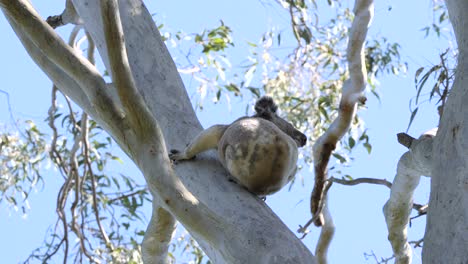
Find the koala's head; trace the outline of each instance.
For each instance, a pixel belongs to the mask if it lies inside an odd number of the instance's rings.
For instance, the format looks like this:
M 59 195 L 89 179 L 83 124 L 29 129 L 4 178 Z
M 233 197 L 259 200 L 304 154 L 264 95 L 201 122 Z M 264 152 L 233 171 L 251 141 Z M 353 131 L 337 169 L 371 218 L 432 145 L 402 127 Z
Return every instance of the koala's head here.
M 276 112 L 278 107 L 274 102 L 272 98 L 268 96 L 264 96 L 257 100 L 254 108 L 255 108 L 256 113 L 255 117 L 259 117 L 267 120 L 273 123 L 281 130 L 292 138 L 300 148 L 306 144 L 307 138 L 305 135 L 298 130 L 290 123 L 284 119 L 278 116 Z

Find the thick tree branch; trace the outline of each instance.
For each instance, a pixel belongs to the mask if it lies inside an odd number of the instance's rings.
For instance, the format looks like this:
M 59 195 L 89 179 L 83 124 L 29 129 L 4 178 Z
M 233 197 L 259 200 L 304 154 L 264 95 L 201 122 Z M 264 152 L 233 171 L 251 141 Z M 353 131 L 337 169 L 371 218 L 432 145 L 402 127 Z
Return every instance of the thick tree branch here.
M 411 263 L 412 251 L 407 239 L 407 229 L 409 221 L 409 217 L 413 203 L 413 193 L 418 185 L 421 175 L 430 176 L 431 173 L 433 138 L 437 130 L 432 130 L 422 135 L 419 139 L 412 141 L 410 151 L 403 154 L 398 163 L 396 176 L 392 185 L 389 199 L 384 206 L 383 210 L 389 234 L 387 239 L 390 241 L 397 264 L 407 264 Z
M 315 253 L 319 264 L 328 264 L 327 256 L 328 250 L 334 235 L 335 227 L 331 214 L 328 209 L 328 206 L 326 202 L 327 198 L 323 197 L 324 205 L 322 212 L 325 221 L 320 233 L 319 239 L 316 246 Z
M 322 196 L 324 182 L 327 177 L 327 167 L 331 154 L 337 143 L 344 135 L 348 130 L 355 115 L 356 108 L 358 103 L 364 103 L 366 99 L 363 95 L 366 83 L 367 73 L 364 60 L 364 42 L 367 34 L 367 30 L 373 14 L 373 0 L 356 0 L 354 9 L 355 17 L 350 30 L 347 52 L 348 67 L 350 75 L 349 79 L 344 82 L 339 109 L 338 116 L 332 123 L 327 131 L 318 139 L 314 145 L 313 151 L 315 171 L 315 184 L 311 198 L 311 211 L 313 215 L 322 214 L 318 209 L 318 205 Z M 319 221 L 314 224 L 320 227 L 323 223 L 323 217 L 318 217 Z
M 65 94 L 72 98 L 74 102 L 78 104 L 81 108 L 85 109 L 88 113 L 95 114 L 89 100 L 86 95 L 78 84 L 71 78 L 65 72 L 52 62 L 48 58 L 27 36 L 19 27 L 13 20 L 6 16 L 7 19 L 15 32 L 21 41 L 26 50 L 31 57 L 41 69 L 43 69 L 50 79 L 52 79 L 55 85 Z
M 114 131 L 126 127 L 123 123 L 123 117 L 117 105 L 110 94 L 102 77 L 95 67 L 85 58 L 79 55 L 58 36 L 53 30 L 37 13 L 27 0 L 19 0 L 13 1 L 5 0 L 1 0 L 0 5 L 7 17 L 17 25 L 17 29 L 23 33 L 43 54 L 47 54 L 47 58 L 73 79 L 86 94 L 92 107 L 102 110 L 96 113 L 104 115 L 106 120 L 114 120 L 110 123 L 118 125 L 113 127 Z
M 175 218 L 168 212 L 154 203 L 153 213 L 150 222 L 146 231 L 146 234 L 142 243 L 142 257 L 145 264 L 163 264 L 170 263 L 168 257 L 168 250 L 171 240 L 176 228 L 177 224 Z
M 124 39 L 124 35 L 119 12 L 117 0 L 111 0 L 107 1 L 101 1 L 101 12 L 103 19 L 103 25 L 111 72 L 114 85 L 118 93 L 125 112 L 131 123 L 133 131 L 140 137 L 143 137 L 142 140 L 146 140 L 145 136 L 150 137 L 154 135 L 155 131 L 155 121 L 151 113 L 145 103 L 135 84 L 129 64 Z

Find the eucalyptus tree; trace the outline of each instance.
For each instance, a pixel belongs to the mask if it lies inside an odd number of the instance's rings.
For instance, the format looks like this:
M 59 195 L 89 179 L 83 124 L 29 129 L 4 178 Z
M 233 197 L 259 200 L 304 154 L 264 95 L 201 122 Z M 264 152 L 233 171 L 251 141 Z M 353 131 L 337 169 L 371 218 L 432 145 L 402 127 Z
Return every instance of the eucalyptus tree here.
M 215 160 L 215 153 L 200 155 L 195 162 L 183 163 L 173 166 L 168 159 L 167 149 L 184 147 L 201 129 L 174 63 L 152 18 L 141 1 L 67 1 L 65 10 L 61 15 L 42 20 L 28 1 L 15 1 L 1 1 L 0 6 L 29 54 L 54 83 L 48 120 L 54 136 L 49 148 L 50 158 L 64 176 L 64 183 L 58 195 L 57 211 L 62 232 L 43 255 L 31 255 L 46 261 L 62 248 L 66 260 L 72 249 L 70 239 L 71 233 L 77 238 L 79 251 L 75 260 L 130 262 L 160 263 L 170 261 L 168 250 L 178 220 L 184 225 L 213 263 L 326 263 L 328 250 L 334 231 L 332 216 L 328 210 L 326 195 L 332 183 L 352 184 L 377 181 L 373 179 L 342 180 L 328 177 L 327 170 L 330 157 L 346 162 L 346 157 L 334 148 L 340 140 L 346 148 L 352 149 L 359 141 L 370 153 L 371 145 L 355 111 L 367 101 L 364 89 L 368 83 L 373 89 L 375 77 L 382 71 L 395 71 L 399 68 L 398 45 L 390 44 L 383 50 L 379 41 L 365 43 L 369 23 L 373 14 L 373 2 L 368 0 L 356 1 L 353 13 L 347 8 L 327 27 L 314 24 L 309 13 L 316 3 L 312 1 L 276 1 L 291 15 L 291 29 L 297 45 L 286 62 L 279 62 L 271 52 L 274 40 L 280 43 L 281 34 L 272 31 L 265 34 L 259 46 L 261 56 L 253 56 L 241 80 L 221 78 L 226 74 L 218 53 L 232 45 L 229 27 L 223 24 L 217 28 L 196 35 L 195 42 L 203 48 L 204 59 L 185 69 L 200 80 L 200 91 L 211 89 L 219 101 L 221 93 L 239 94 L 249 92 L 256 97 L 265 92 L 279 100 L 281 108 L 289 109 L 286 118 L 305 130 L 312 141 L 305 160 L 315 163 L 316 181 L 311 201 L 312 219 L 299 231 L 305 233 L 312 222 L 321 227 L 322 231 L 314 256 L 262 201 L 226 180 L 225 171 Z M 389 238 L 398 264 L 411 262 L 411 253 L 406 234 L 411 207 L 425 214 L 428 207 L 417 207 L 412 202 L 412 193 L 422 175 L 434 177 L 431 200 L 429 218 L 424 246 L 424 262 L 431 263 L 463 261 L 467 246 L 462 240 L 466 235 L 466 193 L 463 189 L 463 150 L 445 155 L 433 155 L 433 142 L 439 142 L 434 153 L 449 153 L 445 149 L 456 140 L 462 140 L 464 112 L 452 109 L 463 109 L 463 81 L 456 77 L 454 89 L 457 99 L 444 97 L 442 124 L 437 135 L 433 131 L 415 139 L 407 135 L 400 135 L 400 142 L 411 150 L 400 159 L 395 183 L 377 182 L 391 187 L 391 196 L 384 209 L 389 231 Z M 41 179 L 39 165 L 47 148 L 41 133 L 33 123 L 23 136 L 24 142 L 11 135 L 1 135 L 0 150 L 7 150 L 9 163 L 1 171 L 14 181 L 2 181 L 0 187 L 8 202 L 16 204 L 15 191 L 27 197 L 28 189 L 22 189 L 18 182 L 27 179 L 34 183 Z M 115 205 L 121 205 L 130 223 L 139 217 L 137 208 L 148 199 L 148 192 L 152 195 L 153 213 L 141 247 L 131 235 L 126 237 L 102 223 L 102 213 Z M 101 130 L 106 131 L 136 164 L 145 177 L 148 187 L 140 186 L 127 177 L 108 177 L 103 169 L 109 159 L 119 160 L 111 154 L 99 155 L 111 142 L 110 137 L 98 138 Z M 462 15 L 467 6 L 449 3 L 449 12 L 459 44 L 463 42 Z M 77 24 L 67 45 L 51 28 L 67 24 Z M 96 45 L 112 82 L 108 84 L 93 64 Z M 61 140 L 55 123 L 61 117 L 67 131 L 72 134 L 72 143 Z M 78 53 L 80 42 L 75 39 L 82 28 L 88 41 L 87 58 Z M 55 105 L 58 91 L 63 93 L 70 111 L 62 116 Z M 262 72 L 262 87 L 251 85 L 254 74 Z M 211 78 L 198 69 L 210 67 L 219 75 Z M 112 198 L 104 193 L 107 188 L 117 188 L 120 192 Z M 452 261 L 433 248 L 452 251 Z M 445 181 L 440 180 L 441 169 L 454 175 Z M 448 246 L 446 236 L 456 232 L 455 240 Z M 121 226 L 118 219 L 113 216 L 109 226 Z M 79 116 L 74 110 L 74 103 L 85 111 Z M 195 247 L 196 256 L 200 262 L 204 255 Z M 352 23 L 349 30 L 339 19 Z M 89 242 L 88 236 L 96 237 L 98 243 Z M 360 133 L 356 139 L 349 130 Z M 65 211 L 66 205 L 71 205 L 70 211 Z

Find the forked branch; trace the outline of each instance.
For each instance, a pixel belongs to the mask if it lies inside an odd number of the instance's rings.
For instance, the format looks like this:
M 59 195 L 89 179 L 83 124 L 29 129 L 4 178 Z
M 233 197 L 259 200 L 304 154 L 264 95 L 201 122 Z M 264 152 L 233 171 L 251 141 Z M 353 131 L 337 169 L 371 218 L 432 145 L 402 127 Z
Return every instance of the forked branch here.
M 61 70 L 74 81 L 87 96 L 88 100 L 92 107 L 101 110 L 95 112 L 105 116 L 104 120 L 112 120 L 111 124 L 118 124 L 112 127 L 115 132 L 124 127 L 122 114 L 113 98 L 102 77 L 96 68 L 85 58 L 77 53 L 68 45 L 63 40 L 38 14 L 28 0 L 18 0 L 14 1 L 4 0 L 0 0 L 0 6 L 14 27 L 18 35 L 22 35 L 22 42 L 25 37 L 31 42 L 27 44 L 36 46 L 42 54 L 47 54 L 46 58 Z M 85 108 L 86 111 L 94 112 L 93 111 Z M 35 60 L 38 64 L 42 63 Z M 53 65 L 48 64 L 49 66 L 54 67 Z
M 124 39 L 124 35 L 117 0 L 110 0 L 108 1 L 101 1 L 101 12 L 103 20 L 103 28 L 107 47 L 113 82 L 117 91 L 125 112 L 131 123 L 133 129 L 140 137 L 153 136 L 155 132 L 155 122 L 153 117 L 137 88 L 129 65 Z

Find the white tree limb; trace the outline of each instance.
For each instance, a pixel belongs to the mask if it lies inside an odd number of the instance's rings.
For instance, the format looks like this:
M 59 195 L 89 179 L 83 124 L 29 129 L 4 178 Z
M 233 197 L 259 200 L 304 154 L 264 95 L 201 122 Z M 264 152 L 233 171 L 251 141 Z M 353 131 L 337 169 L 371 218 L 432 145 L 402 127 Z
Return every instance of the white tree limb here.
M 395 263 L 400 264 L 407 264 L 411 263 L 412 251 L 407 239 L 407 231 L 410 213 L 413 206 L 413 197 L 414 191 L 418 185 L 422 175 L 430 177 L 431 173 L 433 138 L 437 130 L 435 129 L 425 133 L 418 139 L 413 141 L 409 144 L 410 150 L 402 155 L 398 163 L 396 175 L 391 188 L 390 197 L 384 206 L 383 210 L 389 234 L 388 239 L 391 243 L 395 259 Z
M 150 235 L 145 235 L 144 239 L 142 243 L 142 257 L 145 264 L 163 264 L 170 263 L 168 256 L 168 249 L 173 235 L 177 226 L 175 218 L 167 211 L 162 208 L 158 205 L 154 203 L 153 213 L 146 231 L 146 234 L 152 234 Z
M 318 263 L 323 264 L 328 264 L 327 256 L 328 250 L 334 235 L 335 230 L 335 226 L 330 212 L 329 213 L 327 202 L 325 197 L 325 202 L 324 207 L 322 211 L 324 220 L 325 220 L 324 224 L 321 229 L 319 239 L 316 246 L 315 253 L 318 260 Z
M 1 8 L 9 19 L 15 23 L 28 38 L 43 54 L 47 54 L 47 58 L 65 72 L 69 76 L 83 89 L 89 100 L 93 108 L 100 109 L 95 113 L 100 114 L 106 114 L 108 119 L 112 119 L 114 125 L 113 129 L 117 130 L 123 127 L 123 117 L 116 102 L 112 100 L 113 98 L 109 93 L 103 78 L 94 66 L 85 58 L 77 53 L 59 37 L 51 27 L 39 16 L 30 3 L 26 0 L 18 0 L 14 1 L 2 0 L 0 3 Z
M 21 30 L 13 20 L 6 16 L 7 19 L 28 53 L 31 57 L 42 70 L 47 74 L 49 78 L 53 80 L 55 85 L 65 94 L 66 94 L 76 103 L 83 109 L 86 109 L 88 113 L 94 113 L 93 109 L 88 99 L 88 98 L 79 85 L 62 70 L 49 60 L 47 56 L 36 46 L 30 40 Z
M 146 141 L 148 138 L 140 138 L 147 136 L 154 136 L 158 126 L 151 113 L 142 98 L 136 87 L 129 64 L 123 36 L 124 37 L 117 0 L 109 0 L 107 1 L 101 1 L 101 13 L 103 20 L 103 29 L 109 57 L 110 69 L 114 85 L 117 91 L 124 110 L 129 120 L 133 130 L 139 138 L 139 140 Z
M 327 177 L 327 166 L 332 152 L 335 148 L 337 143 L 344 135 L 348 130 L 354 117 L 358 102 L 364 103 L 366 99 L 363 94 L 366 84 L 367 72 L 365 67 L 364 54 L 364 44 L 370 22 L 373 15 L 373 0 L 356 0 L 354 10 L 355 16 L 349 34 L 347 53 L 348 66 L 350 77 L 344 83 L 342 90 L 342 95 L 337 118 L 333 121 L 329 128 L 315 143 L 313 148 L 313 152 L 315 167 L 315 183 L 311 198 L 311 211 L 313 215 L 322 214 L 318 210 L 318 205 L 322 196 L 325 181 Z M 324 222 L 323 217 L 319 217 L 315 224 L 320 227 Z

